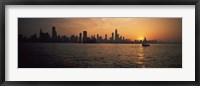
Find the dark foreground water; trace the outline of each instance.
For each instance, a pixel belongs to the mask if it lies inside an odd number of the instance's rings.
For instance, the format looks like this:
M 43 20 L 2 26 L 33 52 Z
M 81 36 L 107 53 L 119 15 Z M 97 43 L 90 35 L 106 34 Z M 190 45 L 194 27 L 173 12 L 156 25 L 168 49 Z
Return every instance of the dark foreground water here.
M 151 46 L 147 47 L 143 47 L 139 44 L 80 44 L 58 43 L 20 43 L 18 49 L 19 47 L 18 67 L 21 68 L 181 68 L 182 66 L 182 45 L 180 44 L 151 44 Z

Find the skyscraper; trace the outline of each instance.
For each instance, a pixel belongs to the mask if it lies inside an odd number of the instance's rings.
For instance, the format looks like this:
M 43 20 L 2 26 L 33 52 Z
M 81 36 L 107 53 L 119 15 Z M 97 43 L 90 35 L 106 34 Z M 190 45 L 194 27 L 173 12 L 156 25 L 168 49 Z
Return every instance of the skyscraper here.
M 98 33 L 97 35 L 97 39 L 96 42 L 100 42 L 100 38 Z
M 42 30 L 41 28 L 40 30 L 40 34 L 39 38 L 40 42 L 49 42 L 50 38 L 50 35 L 46 32 L 45 34 Z
M 52 27 L 52 40 L 55 41 L 57 40 L 57 35 L 56 28 L 54 27 Z
M 105 40 L 107 40 L 107 34 L 105 34 Z
M 117 33 L 117 28 L 115 31 L 115 42 L 118 42 L 119 36 L 118 31 Z
M 112 32 L 112 38 L 110 39 L 114 40 L 114 32 Z
M 117 40 L 117 36 L 118 32 L 117 34 L 117 28 L 115 31 L 115 41 Z
M 82 43 L 82 33 L 79 33 L 79 43 Z
M 87 31 L 83 31 L 83 43 L 86 43 L 87 41 Z

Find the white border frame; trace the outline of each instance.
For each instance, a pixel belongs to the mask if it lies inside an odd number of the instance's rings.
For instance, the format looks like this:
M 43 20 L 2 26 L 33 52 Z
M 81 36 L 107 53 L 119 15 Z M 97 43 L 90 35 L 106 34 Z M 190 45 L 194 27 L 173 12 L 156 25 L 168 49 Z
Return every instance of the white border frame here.
M 52 5 L 54 6 L 48 5 L 36 5 L 32 6 L 28 5 L 5 5 L 5 13 L 6 17 L 5 28 L 6 33 L 5 48 L 6 52 L 5 57 L 5 67 L 5 71 L 6 75 L 5 80 L 8 81 L 67 81 L 195 81 L 195 5 L 105 5 L 107 6 L 101 5 L 66 5 L 68 6 L 60 5 Z M 68 69 L 58 68 L 49 69 L 51 68 L 39 69 L 17 69 L 17 58 L 18 54 L 17 45 L 17 31 L 18 27 L 17 18 L 19 17 L 52 17 L 56 18 L 65 17 L 182 17 L 182 38 L 183 36 L 182 47 L 183 51 L 182 68 L 144 68 L 146 69 L 136 68 L 83 68 L 85 69 L 79 68 L 72 68 Z

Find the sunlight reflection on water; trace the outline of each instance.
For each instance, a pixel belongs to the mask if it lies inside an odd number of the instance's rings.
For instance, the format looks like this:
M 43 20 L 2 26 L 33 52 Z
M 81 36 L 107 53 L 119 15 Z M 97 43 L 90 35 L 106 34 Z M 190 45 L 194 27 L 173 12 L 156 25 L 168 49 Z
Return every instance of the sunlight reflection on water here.
M 135 63 L 142 66 L 141 67 L 145 68 L 143 67 L 145 67 L 143 60 L 144 58 L 143 47 L 141 46 L 139 46 L 138 51 L 138 56 L 137 54 L 138 61 Z

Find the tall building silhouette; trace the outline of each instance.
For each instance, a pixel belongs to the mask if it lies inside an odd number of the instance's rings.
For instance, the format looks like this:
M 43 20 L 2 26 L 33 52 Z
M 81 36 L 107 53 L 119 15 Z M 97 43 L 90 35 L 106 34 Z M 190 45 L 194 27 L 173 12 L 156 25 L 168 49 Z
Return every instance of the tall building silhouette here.
M 82 43 L 82 33 L 79 33 L 79 43 Z
M 112 36 L 111 40 L 114 40 L 114 32 L 112 32 Z
M 87 41 L 87 31 L 83 31 L 83 43 L 86 43 Z
M 57 35 L 56 28 L 54 27 L 52 27 L 52 39 L 53 41 L 57 41 L 58 37 L 57 39 Z
M 109 40 L 107 38 L 107 34 L 105 34 L 105 40 Z
M 118 42 L 119 36 L 118 31 L 117 33 L 117 28 L 115 31 L 115 42 Z
M 40 34 L 39 38 L 40 42 L 49 42 L 50 40 L 50 35 L 47 33 L 43 33 L 42 28 L 40 30 Z
M 99 39 L 99 34 L 97 34 L 97 39 Z
M 117 40 L 117 28 L 115 31 L 115 40 Z
M 97 42 L 99 42 L 99 34 L 97 34 Z

